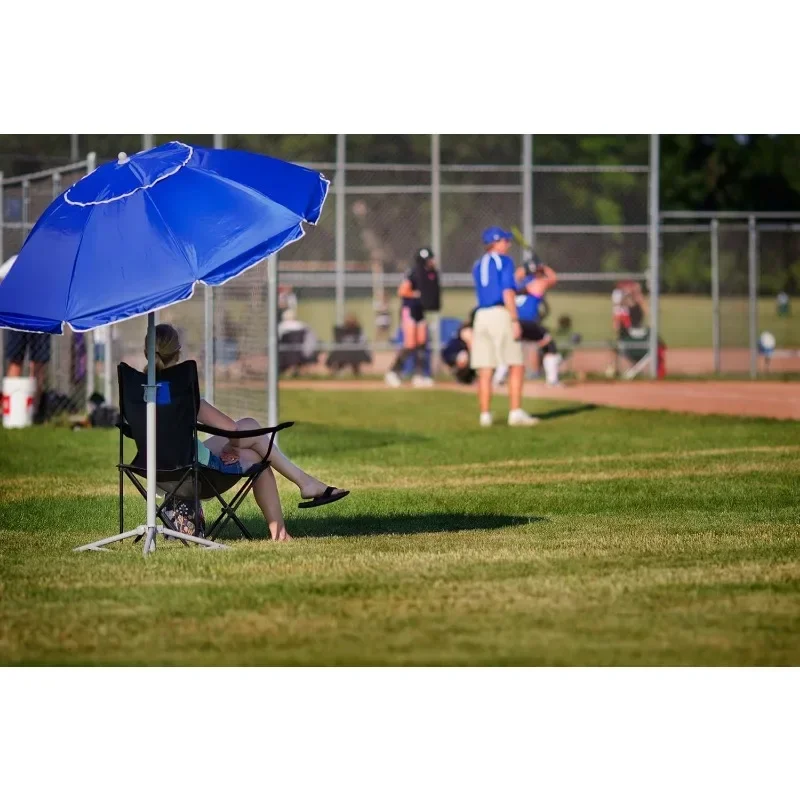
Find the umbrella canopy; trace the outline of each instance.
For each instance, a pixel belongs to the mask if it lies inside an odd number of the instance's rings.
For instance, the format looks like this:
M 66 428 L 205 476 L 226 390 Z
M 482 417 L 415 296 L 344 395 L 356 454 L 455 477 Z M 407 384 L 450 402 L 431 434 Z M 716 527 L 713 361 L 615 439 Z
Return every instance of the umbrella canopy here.
M 78 332 L 166 307 L 191 297 L 196 284 L 220 285 L 303 235 L 302 222 L 317 223 L 330 184 L 320 173 L 258 154 L 229 150 L 211 150 L 174 142 L 103 165 L 62 194 L 47 209 L 28 236 L 14 266 L 0 286 L 0 327 L 61 334 L 65 322 Z

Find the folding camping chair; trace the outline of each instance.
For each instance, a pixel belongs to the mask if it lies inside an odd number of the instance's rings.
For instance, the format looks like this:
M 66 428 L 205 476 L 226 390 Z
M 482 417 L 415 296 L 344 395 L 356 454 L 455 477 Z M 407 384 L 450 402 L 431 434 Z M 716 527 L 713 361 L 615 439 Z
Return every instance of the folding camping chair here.
M 372 364 L 372 357 L 368 349 L 367 342 L 360 327 L 342 326 L 333 327 L 334 344 L 338 346 L 329 352 L 326 365 L 328 369 L 335 373 L 348 366 L 352 369 L 354 374 L 360 374 L 361 364 Z
M 286 422 L 276 426 L 246 431 L 232 432 L 197 423 L 200 400 L 196 361 L 187 361 L 157 372 L 157 421 L 156 426 L 157 470 L 157 488 L 164 498 L 157 508 L 157 515 L 168 529 L 175 530 L 164 510 L 173 499 L 194 502 L 195 520 L 199 520 L 199 501 L 216 498 L 222 506 L 221 514 L 206 530 L 205 537 L 214 540 L 229 520 L 233 521 L 246 539 L 251 538 L 236 512 L 260 475 L 269 465 L 268 460 L 277 432 L 292 426 L 294 422 Z M 118 367 L 120 410 L 119 431 L 119 516 L 120 534 L 124 529 L 124 505 L 123 492 L 124 476 L 128 477 L 142 496 L 146 499 L 146 490 L 140 479 L 146 479 L 146 403 L 144 398 L 145 374 L 122 362 Z M 198 431 L 233 439 L 270 434 L 267 456 L 242 474 L 223 473 L 197 461 Z M 136 443 L 138 453 L 130 463 L 124 463 L 124 440 L 127 436 Z M 230 503 L 222 495 L 236 486 L 240 481 L 244 481 Z
M 649 346 L 650 328 L 629 328 L 623 327 L 620 331 L 616 348 L 617 356 L 621 355 L 632 364 L 623 374 L 624 379 L 632 379 L 642 372 L 650 362 L 650 351 Z

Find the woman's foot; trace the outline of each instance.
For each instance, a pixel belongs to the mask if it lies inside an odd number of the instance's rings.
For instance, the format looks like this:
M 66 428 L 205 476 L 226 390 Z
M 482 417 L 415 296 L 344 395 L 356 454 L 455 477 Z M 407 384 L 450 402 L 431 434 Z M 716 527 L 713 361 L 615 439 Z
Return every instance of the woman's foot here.
M 349 495 L 350 491 L 331 486 L 327 486 L 320 484 L 322 491 L 318 492 L 315 489 L 310 495 L 301 491 L 301 495 L 305 502 L 297 504 L 299 508 L 304 509 L 317 507 L 335 502 L 344 498 Z
M 278 541 L 283 542 L 292 541 L 292 537 L 288 533 L 284 526 L 276 535 L 272 535 L 271 538 L 272 541 Z
M 327 488 L 327 485 L 320 481 L 309 477 L 309 480 L 306 484 L 299 486 L 301 493 L 301 498 L 305 500 L 311 500 L 322 496 Z

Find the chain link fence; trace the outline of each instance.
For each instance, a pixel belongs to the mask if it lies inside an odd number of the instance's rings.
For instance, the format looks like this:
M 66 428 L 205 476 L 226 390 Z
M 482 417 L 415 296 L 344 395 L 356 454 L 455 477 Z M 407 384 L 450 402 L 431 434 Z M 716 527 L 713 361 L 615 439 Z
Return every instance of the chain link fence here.
M 95 167 L 95 160 L 92 154 L 86 160 L 31 174 L 5 179 L 0 176 L 0 264 L 6 263 L 18 253 L 25 239 L 51 202 Z M 46 371 L 39 412 L 39 417 L 51 417 L 66 413 L 80 413 L 85 410 L 89 398 L 94 391 L 97 366 L 92 334 L 75 334 L 67 328 L 64 335 L 50 337 L 50 357 Z M 13 332 L 2 330 L 1 335 L 3 350 L 3 375 L 7 372 L 9 355 L 6 345 L 14 336 Z M 23 374 L 28 375 L 30 359 L 27 352 L 23 365 Z
M 722 374 L 758 376 L 770 373 L 800 373 L 800 325 L 792 314 L 792 297 L 796 297 L 800 288 L 800 224 L 791 221 L 792 214 L 697 214 L 688 213 L 669 213 L 661 228 L 661 333 L 668 346 L 670 371 L 676 374 Z
M 649 300 L 650 242 L 654 229 L 649 164 L 548 164 L 534 161 L 530 138 L 518 137 L 519 148 L 506 151 L 506 164 L 470 164 L 458 160 L 457 137 L 411 137 L 417 163 L 384 164 L 378 151 L 370 163 L 347 162 L 347 137 L 320 137 L 319 160 L 307 163 L 331 179 L 331 192 L 318 225 L 280 255 L 276 307 L 278 351 L 276 369 L 282 377 L 385 373 L 396 353 L 400 310 L 396 290 L 418 247 L 432 246 L 439 261 L 444 289 L 441 321 L 466 319 L 474 303 L 470 270 L 482 250 L 479 233 L 489 225 L 519 226 L 538 256 L 557 270 L 560 284 L 549 295 L 549 315 L 545 321 L 567 356 L 566 369 L 576 374 L 628 372 L 643 354 L 621 351 L 614 325 L 613 290 L 639 284 Z M 660 226 L 660 338 L 667 347 L 667 374 L 747 373 L 754 376 L 769 371 L 799 371 L 800 326 L 793 324 L 791 299 L 800 289 L 800 220 L 788 215 L 724 215 L 664 213 Z M 233 415 L 266 416 L 269 376 L 270 302 L 267 262 L 214 290 L 199 285 L 192 299 L 160 312 L 159 320 L 174 324 L 181 333 L 184 358 L 195 358 L 206 396 Z M 142 367 L 146 319 L 141 317 L 81 336 L 70 333 L 53 338 L 47 388 L 55 400 L 53 411 L 82 412 L 94 390 L 116 403 L 116 364 L 123 360 Z M 91 159 L 68 166 L 2 181 L 2 258 L 15 255 L 46 205 L 93 167 Z M 771 353 L 758 350 L 763 331 L 777 340 Z M 434 371 L 440 327 L 434 324 L 430 369 Z M 647 136 L 639 137 L 642 163 L 647 159 Z M 512 254 L 518 262 L 528 249 L 519 245 Z

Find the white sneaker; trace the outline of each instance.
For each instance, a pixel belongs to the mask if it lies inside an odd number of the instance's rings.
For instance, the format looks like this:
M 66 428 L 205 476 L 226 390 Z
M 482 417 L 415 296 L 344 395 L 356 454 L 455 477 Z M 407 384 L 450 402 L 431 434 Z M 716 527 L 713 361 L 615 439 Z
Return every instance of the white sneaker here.
M 399 388 L 401 385 L 401 380 L 399 376 L 396 372 L 390 371 L 384 376 L 385 383 L 389 386 L 393 388 Z
M 522 409 L 517 409 L 509 413 L 508 418 L 508 426 L 523 426 L 528 427 L 536 425 L 540 422 L 539 418 L 531 416 Z
M 480 415 L 480 427 L 488 427 L 492 426 L 493 422 L 493 418 L 491 412 L 482 412 Z
M 415 388 L 430 388 L 434 386 L 434 382 L 432 378 L 427 376 L 415 375 L 412 379 L 412 386 Z

